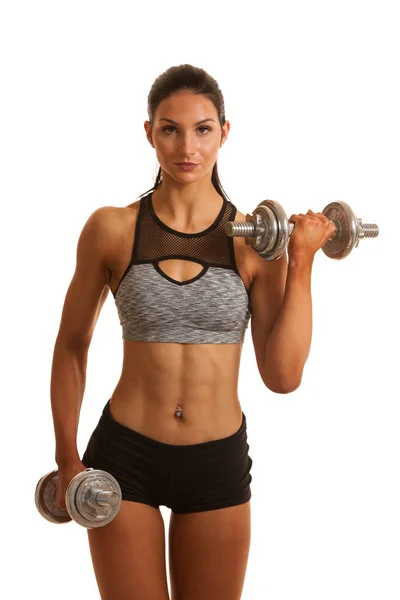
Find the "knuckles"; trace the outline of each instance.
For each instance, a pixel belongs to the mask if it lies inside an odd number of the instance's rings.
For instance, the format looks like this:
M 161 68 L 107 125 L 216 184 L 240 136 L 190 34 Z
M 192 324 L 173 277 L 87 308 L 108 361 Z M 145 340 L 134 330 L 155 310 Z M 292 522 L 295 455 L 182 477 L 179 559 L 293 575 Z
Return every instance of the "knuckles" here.
M 310 209 L 306 214 L 300 213 L 291 215 L 289 221 L 297 222 L 305 225 L 309 225 L 314 227 L 318 227 L 319 225 L 323 225 L 333 231 L 335 230 L 335 226 L 331 220 L 321 213 L 314 213 Z

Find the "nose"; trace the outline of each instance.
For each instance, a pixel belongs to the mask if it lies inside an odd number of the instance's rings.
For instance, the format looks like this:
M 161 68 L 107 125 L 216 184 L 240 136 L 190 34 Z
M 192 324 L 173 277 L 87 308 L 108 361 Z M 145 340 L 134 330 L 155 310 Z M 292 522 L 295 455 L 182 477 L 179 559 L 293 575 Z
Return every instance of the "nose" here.
M 195 153 L 197 142 L 195 136 L 190 132 L 186 132 L 188 133 L 183 134 L 179 145 L 179 149 L 182 154 L 186 156 L 192 155 Z

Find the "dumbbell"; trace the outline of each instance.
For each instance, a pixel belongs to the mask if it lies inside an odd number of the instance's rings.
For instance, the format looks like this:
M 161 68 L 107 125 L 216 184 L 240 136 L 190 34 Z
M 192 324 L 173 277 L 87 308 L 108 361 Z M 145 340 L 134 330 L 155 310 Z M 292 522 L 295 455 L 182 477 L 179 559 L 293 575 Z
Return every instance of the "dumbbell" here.
M 68 484 L 65 496 L 67 510 L 60 508 L 55 501 L 58 478 L 58 469 L 45 474 L 38 482 L 35 491 L 35 503 L 38 510 L 45 519 L 52 523 L 61 524 L 73 520 L 80 525 L 89 529 L 104 526 L 111 522 L 118 514 L 121 504 L 121 489 L 116 479 L 110 474 L 103 470 L 88 468 L 77 474 Z
M 246 221 L 236 221 L 227 223 L 225 230 L 228 237 L 245 237 L 246 244 L 251 245 L 265 260 L 276 260 L 282 256 L 288 244 L 289 238 L 294 229 L 295 223 L 289 221 L 283 208 L 277 201 L 265 200 L 259 204 L 251 215 L 246 214 Z M 336 230 L 334 234 L 322 247 L 323 252 L 330 258 L 341 259 L 349 255 L 353 248 L 358 246 L 359 240 L 363 238 L 373 238 L 379 236 L 379 227 L 375 224 L 364 224 L 361 219 L 357 218 L 348 204 L 342 201 L 336 201 L 329 204 L 321 212 L 334 223 Z

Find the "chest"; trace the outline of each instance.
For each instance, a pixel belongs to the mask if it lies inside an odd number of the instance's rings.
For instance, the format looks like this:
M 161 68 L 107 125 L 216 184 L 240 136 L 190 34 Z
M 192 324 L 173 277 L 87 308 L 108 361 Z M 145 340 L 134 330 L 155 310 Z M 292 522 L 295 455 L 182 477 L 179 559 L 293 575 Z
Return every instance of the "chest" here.
M 108 267 L 109 277 L 109 285 L 112 292 L 114 294 L 130 262 L 135 241 L 134 236 L 138 213 L 138 207 L 134 205 L 123 210 L 130 211 L 126 214 L 117 237 L 118 242 L 114 244 L 114 248 L 110 255 Z M 186 258 L 161 258 L 154 264 L 154 268 L 172 282 L 178 284 L 190 283 L 203 275 L 207 267 L 200 263 Z M 252 255 L 254 251 L 250 246 L 246 245 L 244 238 L 234 237 L 233 244 L 236 266 L 245 288 L 249 293 L 253 274 L 253 266 Z M 236 220 L 245 221 L 245 215 L 237 211 Z

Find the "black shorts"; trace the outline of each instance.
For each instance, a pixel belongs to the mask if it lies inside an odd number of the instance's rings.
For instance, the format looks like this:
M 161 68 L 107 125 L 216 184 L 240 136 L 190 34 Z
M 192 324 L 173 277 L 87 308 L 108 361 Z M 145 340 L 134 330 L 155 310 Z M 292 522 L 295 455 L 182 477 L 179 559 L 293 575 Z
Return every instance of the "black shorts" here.
M 99 421 L 90 438 L 82 459 L 84 466 L 104 470 L 114 476 L 120 485 L 122 493 L 122 500 L 139 502 L 158 508 L 162 504 L 176 513 L 200 512 L 229 507 L 247 502 L 251 497 L 251 474 L 252 460 L 248 453 L 246 418 L 243 412 L 242 424 L 237 432 L 226 438 L 190 445 L 172 445 L 152 439 L 123 425 L 114 419 L 110 411 L 110 400 L 107 401 Z

